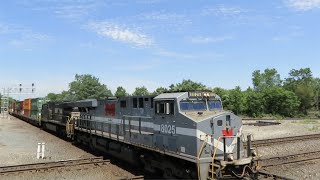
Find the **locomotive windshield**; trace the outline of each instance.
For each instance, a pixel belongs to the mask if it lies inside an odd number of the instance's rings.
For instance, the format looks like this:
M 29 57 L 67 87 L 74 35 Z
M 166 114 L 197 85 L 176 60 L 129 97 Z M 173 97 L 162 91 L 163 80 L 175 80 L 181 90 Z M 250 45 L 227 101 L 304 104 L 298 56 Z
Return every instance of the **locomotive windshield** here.
M 180 110 L 183 111 L 205 111 L 207 109 L 206 104 L 206 102 L 202 100 L 197 100 L 193 101 L 181 101 L 180 104 Z
M 217 100 L 209 100 L 208 103 L 209 110 L 218 110 L 222 109 L 222 105 L 221 101 Z

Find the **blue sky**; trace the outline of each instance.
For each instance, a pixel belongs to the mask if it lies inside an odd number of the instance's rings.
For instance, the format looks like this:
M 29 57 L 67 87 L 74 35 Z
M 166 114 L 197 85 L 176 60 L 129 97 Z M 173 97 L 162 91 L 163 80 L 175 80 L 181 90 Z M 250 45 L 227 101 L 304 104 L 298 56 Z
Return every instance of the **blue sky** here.
M 239 85 L 244 89 L 251 85 L 251 74 L 255 69 L 276 68 L 284 79 L 287 75 L 290 69 L 308 67 L 312 69 L 314 76 L 319 77 L 320 53 L 320 0 L 261 0 L 257 1 L 245 0 L 139 0 L 13 0 L 11 1 L 2 1 L 0 7 L 0 48 L 1 76 L 0 87 L 10 87 L 21 83 L 26 86 L 34 82 L 37 87 L 37 96 L 42 96 L 49 92 L 59 92 L 66 89 L 76 73 L 81 74 L 88 73 L 96 76 L 114 92 L 117 86 L 124 86 L 129 92 L 133 92 L 135 87 L 144 85 L 151 91 L 160 86 L 166 87 L 183 79 L 190 79 L 201 82 L 210 87 L 232 88 Z

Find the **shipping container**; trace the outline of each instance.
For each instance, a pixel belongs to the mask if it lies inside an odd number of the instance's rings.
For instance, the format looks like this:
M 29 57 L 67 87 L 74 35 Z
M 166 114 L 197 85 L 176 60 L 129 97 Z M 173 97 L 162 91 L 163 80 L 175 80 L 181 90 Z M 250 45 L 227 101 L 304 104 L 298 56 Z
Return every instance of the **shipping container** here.
M 41 116 L 41 112 L 40 112 L 37 110 L 31 110 L 31 117 L 30 115 L 31 118 L 36 120 L 40 120 Z
M 32 102 L 31 113 L 31 118 L 39 120 L 41 119 L 41 113 L 42 105 L 50 101 L 46 100 L 48 99 L 42 98 L 35 98 L 37 99 L 32 99 L 31 102 Z
M 16 101 L 14 101 L 13 104 L 12 108 L 12 112 L 15 112 L 16 106 Z
M 38 106 L 40 105 L 38 105 L 40 98 L 34 98 L 36 99 L 31 99 L 31 110 L 38 110 Z
M 16 101 L 14 100 L 13 99 L 10 103 L 10 107 L 9 108 L 10 112 L 15 112 L 16 108 Z
M 21 115 L 23 114 L 23 105 L 24 101 L 20 101 L 16 103 L 16 112 Z
M 32 106 L 31 102 L 31 99 L 25 99 L 23 103 L 23 110 L 31 110 L 31 104 Z
M 23 112 L 23 115 L 27 117 L 30 117 L 31 115 L 31 110 L 26 110 L 26 108 Z

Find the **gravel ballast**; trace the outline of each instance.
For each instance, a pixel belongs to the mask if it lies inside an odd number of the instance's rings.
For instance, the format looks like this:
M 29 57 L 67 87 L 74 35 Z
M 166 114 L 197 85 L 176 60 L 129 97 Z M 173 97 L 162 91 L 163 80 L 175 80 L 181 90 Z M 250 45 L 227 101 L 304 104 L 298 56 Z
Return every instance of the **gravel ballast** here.
M 316 134 L 320 133 L 320 121 L 316 120 L 281 120 L 283 121 L 276 121 L 281 123 L 280 125 L 262 126 L 243 126 L 243 131 L 244 135 L 252 134 L 256 140 L 268 139 L 285 137 L 305 135 L 312 134 Z M 262 147 L 258 147 L 258 155 L 264 158 L 289 155 L 290 154 L 296 154 L 306 152 L 320 151 L 320 141 L 315 139 L 311 140 L 299 141 L 294 142 L 290 142 L 282 144 L 273 144 L 269 146 Z M 271 173 L 294 179 L 320 179 L 319 167 L 320 165 L 320 160 L 315 160 L 313 161 L 276 166 L 265 169 Z M 243 123 L 248 123 L 248 121 L 243 121 Z
M 278 122 L 282 123 L 278 125 L 262 126 L 254 126 L 244 125 L 243 128 L 243 133 L 245 136 L 249 134 L 253 135 L 254 139 L 258 140 L 263 139 L 279 138 L 282 137 L 297 136 L 311 134 L 316 134 L 320 133 L 320 120 L 281 120 L 277 121 L 270 121 L 273 122 Z M 257 121 L 243 121 L 243 123 L 250 123 L 255 122 Z
M 29 124 L 14 117 L 10 117 L 10 119 L 4 118 L 0 118 L 0 166 L 4 166 L 24 164 L 39 163 L 53 161 L 94 157 L 93 155 L 73 145 L 72 144 Z M 11 174 L 8 176 L 0 176 L 0 179 L 43 179 L 47 180 L 52 179 L 97 179 L 95 180 L 104 179 L 117 179 L 125 177 L 132 177 L 132 174 L 110 163 L 102 166 L 96 166 L 81 168 L 78 170 L 70 168 L 69 171 L 64 170 L 58 171 L 53 170 L 49 172 L 28 173 L 16 174 Z M 45 159 L 37 159 L 37 144 L 43 142 L 46 144 Z

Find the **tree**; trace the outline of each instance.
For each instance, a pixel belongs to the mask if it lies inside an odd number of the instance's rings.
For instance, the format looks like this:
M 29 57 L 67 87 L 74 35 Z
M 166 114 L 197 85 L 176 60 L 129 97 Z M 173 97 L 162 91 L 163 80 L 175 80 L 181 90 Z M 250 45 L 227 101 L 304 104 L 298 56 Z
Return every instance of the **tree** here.
M 300 104 L 299 98 L 291 91 L 289 91 L 281 87 L 272 87 L 274 88 L 269 88 L 264 90 L 263 94 L 263 98 L 265 101 L 265 107 L 266 113 L 272 114 L 275 115 L 279 114 L 279 115 L 292 117 L 297 114 Z
M 314 96 L 315 101 L 315 105 L 317 110 L 319 111 L 320 96 L 320 80 L 319 78 L 315 78 L 314 80 L 315 90 L 315 98 Z
M 258 117 L 262 116 L 265 111 L 265 105 L 264 107 L 265 102 L 263 96 L 264 95 L 260 92 L 255 91 L 250 88 L 245 92 L 246 114 L 252 117 Z
M 204 85 L 202 83 L 196 82 L 193 81 L 189 79 L 190 80 L 183 80 L 182 83 L 178 83 L 174 85 L 175 84 L 170 85 L 170 91 L 179 91 L 196 90 L 207 90 L 208 88 Z
M 97 99 L 104 98 L 108 96 L 112 96 L 112 92 L 108 89 L 106 85 L 100 83 L 98 78 L 97 78 L 92 75 L 87 74 L 81 75 L 76 74 L 75 77 L 75 81 L 71 82 L 69 85 L 69 96 L 74 95 L 76 100 L 84 99 L 88 99 L 93 98 Z
M 228 104 L 227 108 L 232 111 L 236 114 L 242 114 L 245 109 L 245 100 L 244 95 L 239 86 L 238 85 L 235 89 L 231 90 L 230 89 L 228 100 Z
M 311 83 L 298 83 L 296 86 L 295 93 L 299 98 L 301 102 L 300 109 L 304 114 L 307 114 L 307 110 L 311 108 L 313 105 L 315 101 L 315 90 Z
M 116 98 L 117 97 L 122 97 L 130 95 L 126 92 L 126 91 L 122 86 L 118 86 L 120 87 L 117 87 L 117 89 L 115 93 Z
M 229 99 L 229 91 L 225 89 L 218 87 L 216 87 L 211 90 L 218 95 L 218 97 L 219 95 L 223 103 L 223 106 L 227 109 L 229 109 L 230 102 L 229 101 L 230 97 Z
M 285 80 L 291 82 L 294 81 L 311 81 L 313 79 L 312 72 L 310 68 L 302 68 L 298 70 L 296 69 L 292 69 L 289 73 L 289 78 L 288 78 Z
M 67 101 L 65 102 L 71 101 L 75 101 L 79 100 L 76 95 L 74 91 L 70 92 L 71 91 L 62 91 L 62 93 L 60 95 L 59 100 L 62 101 Z
M 158 95 L 163 93 L 168 92 L 168 89 L 163 87 L 160 87 L 156 89 L 152 94 L 153 95 Z
M 275 87 L 273 86 L 278 86 L 278 87 L 282 85 L 282 81 L 279 74 L 278 74 L 277 70 L 273 68 L 274 69 L 265 69 L 263 73 L 260 72 L 260 70 L 257 70 L 253 72 L 252 77 L 253 85 L 255 90 L 260 91 L 266 88 Z
M 284 84 L 284 86 L 286 89 L 291 91 L 295 93 L 299 98 L 301 102 L 300 107 L 300 111 L 306 114 L 307 114 L 307 110 L 311 108 L 315 103 L 316 98 L 315 98 L 317 89 L 316 82 L 313 77 L 310 68 L 302 68 L 298 70 L 294 69 L 293 69 L 289 72 L 289 76 L 286 80 Z
M 148 90 L 145 86 L 141 86 L 143 87 L 136 87 L 134 93 L 131 95 L 136 96 L 143 96 L 150 95 L 150 94 Z
M 47 100 L 48 98 L 50 102 L 51 101 L 55 102 L 59 101 L 59 94 L 51 93 L 50 93 L 46 96 Z

